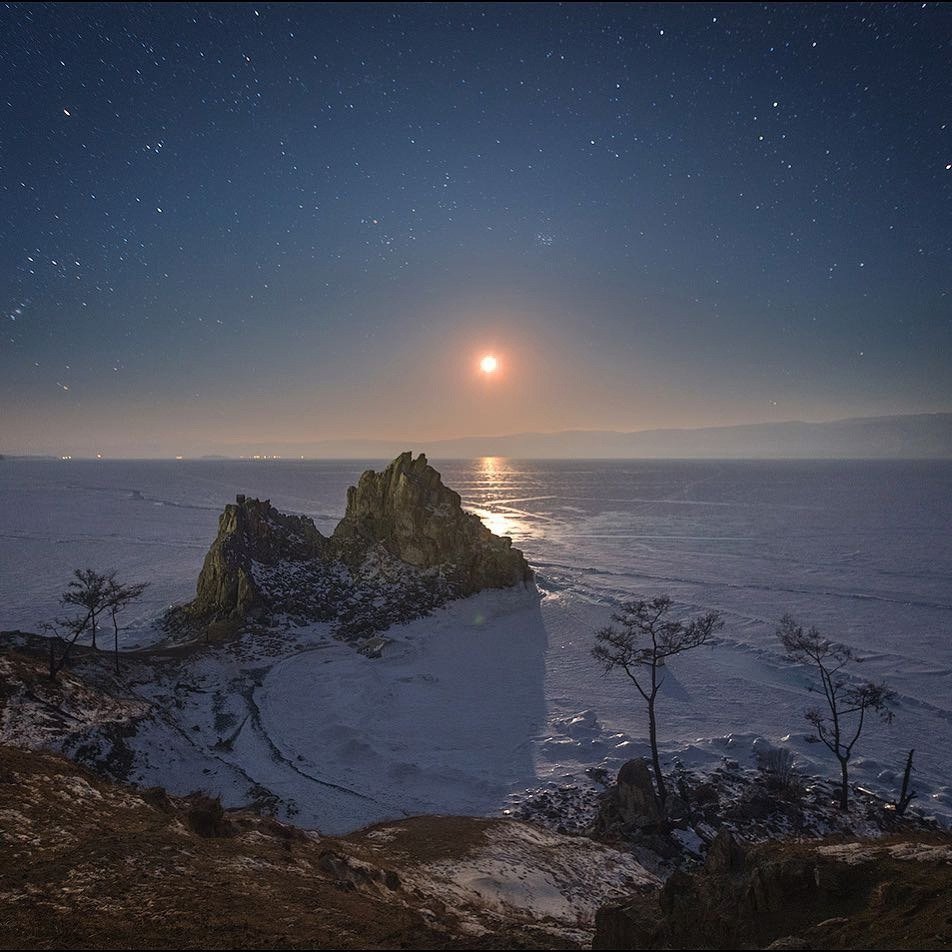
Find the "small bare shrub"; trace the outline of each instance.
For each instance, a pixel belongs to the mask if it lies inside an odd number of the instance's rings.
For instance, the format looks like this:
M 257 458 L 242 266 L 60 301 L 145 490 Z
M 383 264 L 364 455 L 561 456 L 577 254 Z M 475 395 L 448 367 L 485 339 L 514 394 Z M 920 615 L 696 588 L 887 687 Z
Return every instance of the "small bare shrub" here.
M 204 794 L 193 794 L 189 797 L 189 801 L 185 815 L 185 822 L 191 830 L 200 836 L 211 838 L 229 836 L 232 832 L 232 826 L 226 816 L 219 797 L 213 798 Z
M 796 765 L 794 756 L 788 748 L 772 748 L 766 751 L 757 752 L 757 766 L 769 790 L 789 796 L 801 796 L 803 789 L 802 779 Z

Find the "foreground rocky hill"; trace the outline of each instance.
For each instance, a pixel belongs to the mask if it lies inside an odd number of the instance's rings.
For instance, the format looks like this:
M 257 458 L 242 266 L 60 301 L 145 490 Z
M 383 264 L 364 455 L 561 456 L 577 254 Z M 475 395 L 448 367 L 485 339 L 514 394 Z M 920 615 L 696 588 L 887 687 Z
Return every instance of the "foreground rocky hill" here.
M 147 784 L 175 782 L 178 791 L 220 789 L 237 735 L 225 736 L 189 771 L 181 746 L 201 745 L 203 729 L 175 721 L 176 698 L 149 705 L 89 649 L 80 650 L 75 667 L 52 682 L 45 673 L 38 638 L 6 636 L 21 646 L 0 652 L 0 948 L 96 947 L 575 948 L 595 943 L 596 948 L 759 948 L 783 938 L 788 948 L 952 947 L 947 897 L 952 893 L 952 838 L 912 817 L 890 821 L 895 834 L 859 842 L 854 831 L 883 832 L 882 806 L 857 800 L 853 815 L 832 826 L 830 800 L 821 787 L 794 802 L 774 794 L 772 811 L 764 814 L 762 781 L 729 771 L 696 784 L 684 779 L 678 818 L 654 813 L 638 762 L 627 763 L 581 834 L 561 835 L 567 817 L 552 797 L 523 815 L 530 819 L 421 816 L 379 823 L 347 836 L 328 836 L 278 821 L 283 801 L 245 776 L 234 789 L 243 808 L 223 809 L 221 800 L 201 793 L 179 796 Z M 347 791 L 327 783 L 308 788 L 310 797 L 339 798 L 350 813 L 367 790 Z M 152 659 L 153 665 L 175 664 L 176 680 L 186 674 L 172 655 Z M 139 777 L 138 787 L 116 782 L 105 775 Z M 192 663 L 216 649 L 187 650 Z M 279 750 L 271 747 L 270 770 L 279 770 Z M 823 829 L 842 829 L 839 837 L 816 838 Z M 87 766 L 43 748 L 55 746 Z M 290 774 L 277 772 L 280 790 Z M 202 688 L 185 682 L 186 695 Z
M 379 825 L 345 837 L 323 837 L 244 810 L 223 811 L 218 801 L 202 795 L 174 798 L 160 788 L 138 789 L 115 785 L 55 754 L 0 746 L 0 948 L 577 948 L 589 942 L 596 909 L 607 900 L 657 882 L 628 854 L 585 840 L 560 836 L 510 820 L 426 817 Z
M 383 472 L 365 471 L 356 486 L 348 489 L 346 513 L 330 537 L 323 536 L 308 517 L 281 513 L 266 501 L 239 496 L 220 516 L 218 534 L 207 555 L 198 580 L 195 600 L 171 612 L 167 620 L 171 629 L 239 626 L 243 622 L 287 619 L 295 623 L 332 620 L 340 636 L 355 639 L 420 616 L 454 598 L 464 597 L 488 588 L 504 588 L 531 581 L 532 572 L 520 551 L 512 547 L 510 538 L 493 535 L 474 514 L 463 511 L 459 494 L 443 485 L 441 477 L 421 453 L 415 460 L 408 451 L 394 460 Z
M 325 837 L 246 810 L 223 810 L 218 801 L 202 794 L 174 798 L 161 788 L 139 789 L 116 785 L 54 753 L 0 747 L 0 948 L 459 948 L 601 948 L 952 948 L 948 898 L 952 890 L 952 842 L 947 835 L 920 835 L 869 842 L 786 843 L 745 849 L 726 834 L 714 841 L 704 868 L 694 874 L 676 873 L 663 884 L 626 853 L 581 837 L 564 837 L 517 821 L 452 817 L 422 817 L 377 825 L 344 837 Z

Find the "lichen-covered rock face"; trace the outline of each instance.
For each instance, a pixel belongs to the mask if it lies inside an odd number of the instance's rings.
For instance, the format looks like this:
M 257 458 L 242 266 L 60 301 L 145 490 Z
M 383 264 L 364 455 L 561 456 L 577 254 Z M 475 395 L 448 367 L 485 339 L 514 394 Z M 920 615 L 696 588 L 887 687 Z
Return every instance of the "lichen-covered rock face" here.
M 507 587 L 531 580 L 532 573 L 521 552 L 512 548 L 510 539 L 493 535 L 476 516 L 463 511 L 459 495 L 443 485 L 440 476 L 422 455 L 415 459 L 405 452 L 381 473 L 366 471 L 348 493 L 346 514 L 328 540 L 307 517 L 282 514 L 266 501 L 240 496 L 221 513 L 218 534 L 205 559 L 193 602 L 169 614 L 170 625 L 258 619 L 280 614 L 296 622 L 334 620 L 339 635 L 354 639 L 427 613 L 452 598 L 469 595 L 486 588 Z
M 496 536 L 474 515 L 462 509 L 460 495 L 443 485 L 440 475 L 421 454 L 414 460 L 410 453 L 403 453 L 380 474 L 370 470 L 363 473 L 357 485 L 348 489 L 346 514 L 331 538 L 348 565 L 360 564 L 370 548 L 379 544 L 394 558 L 420 569 L 439 568 L 462 596 L 488 588 L 506 587 L 531 580 L 532 572 L 521 552 L 513 548 L 509 538 Z
M 246 616 L 267 607 L 268 599 L 256 577 L 256 566 L 272 567 L 281 562 L 322 563 L 327 555 L 328 541 L 307 517 L 281 514 L 269 502 L 238 496 L 235 504 L 227 505 L 219 520 L 219 532 L 206 556 L 198 581 L 195 600 L 189 606 L 190 613 L 197 617 L 235 618 Z

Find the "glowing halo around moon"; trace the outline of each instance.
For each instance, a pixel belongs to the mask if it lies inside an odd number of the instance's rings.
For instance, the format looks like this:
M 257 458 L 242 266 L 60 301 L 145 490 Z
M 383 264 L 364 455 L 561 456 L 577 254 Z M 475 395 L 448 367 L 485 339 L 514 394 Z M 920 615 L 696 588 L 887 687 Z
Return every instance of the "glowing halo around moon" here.
M 479 366 L 481 371 L 487 375 L 495 373 L 498 368 L 498 361 L 495 356 L 487 354 L 481 358 Z

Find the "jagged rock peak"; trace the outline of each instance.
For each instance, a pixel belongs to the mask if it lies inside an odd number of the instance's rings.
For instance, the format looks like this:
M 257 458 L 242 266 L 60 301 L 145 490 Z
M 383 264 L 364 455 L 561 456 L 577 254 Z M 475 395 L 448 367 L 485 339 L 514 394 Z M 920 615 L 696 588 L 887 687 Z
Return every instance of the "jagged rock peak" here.
M 268 567 L 284 560 L 300 562 L 323 559 L 327 553 L 328 541 L 317 529 L 312 520 L 304 516 L 283 514 L 272 506 L 269 500 L 250 499 L 239 493 L 234 504 L 228 504 L 219 518 L 218 534 L 206 556 L 198 581 L 195 600 L 189 606 L 191 613 L 198 616 L 243 617 L 264 606 L 266 600 L 253 573 L 254 562 Z
M 363 473 L 356 486 L 348 489 L 346 514 L 332 536 L 349 565 L 364 558 L 371 547 L 380 545 L 392 556 L 416 568 L 426 569 L 439 567 L 457 588 L 460 595 L 468 595 L 486 588 L 506 587 L 531 580 L 532 572 L 520 551 L 512 548 L 511 539 L 492 534 L 476 516 L 463 510 L 459 494 L 444 485 L 439 472 L 430 465 L 422 453 L 415 460 L 410 452 L 404 452 L 380 473 L 370 470 Z

